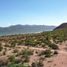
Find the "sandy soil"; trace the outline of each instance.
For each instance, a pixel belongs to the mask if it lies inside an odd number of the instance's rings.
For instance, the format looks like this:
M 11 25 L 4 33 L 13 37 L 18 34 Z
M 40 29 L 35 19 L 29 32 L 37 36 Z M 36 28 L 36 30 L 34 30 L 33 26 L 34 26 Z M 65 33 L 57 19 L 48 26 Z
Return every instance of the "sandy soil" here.
M 44 63 L 43 61 L 44 64 L 44 67 L 67 67 L 67 51 L 64 50 L 64 49 L 66 45 L 64 45 L 64 42 L 61 46 L 60 44 L 60 50 L 57 50 L 59 54 L 50 58 L 44 59 Z M 38 60 L 39 58 L 34 52 L 34 55 L 30 57 L 30 64 L 34 61 Z M 28 49 L 41 51 L 46 50 L 43 48 L 39 48 L 33 47 L 29 47 L 30 48 Z M 27 46 L 19 46 L 21 49 L 26 48 L 28 48 Z
M 50 58 L 43 59 L 45 60 L 43 62 L 44 66 L 45 67 L 67 67 L 67 51 L 64 49 L 67 48 L 67 42 L 63 42 L 63 43 L 59 45 L 59 50 L 56 51 L 58 51 L 58 55 L 53 56 Z M 36 51 L 43 51 L 47 49 L 34 47 L 20 46 L 16 46 L 17 49 L 21 51 L 22 49 L 29 48 L 30 50 L 34 50 L 34 53 L 31 57 L 30 55 L 30 60 L 29 65 L 30 63 L 30 66 L 33 61 L 37 61 L 39 58 L 36 53 Z M 6 55 L 11 55 L 13 51 L 14 50 L 8 50 Z M 3 57 L 4 56 L 0 57 L 0 58 L 4 57 L 2 58 L 5 58 L 5 56 Z M 52 49 L 52 51 L 53 51 L 53 50 Z

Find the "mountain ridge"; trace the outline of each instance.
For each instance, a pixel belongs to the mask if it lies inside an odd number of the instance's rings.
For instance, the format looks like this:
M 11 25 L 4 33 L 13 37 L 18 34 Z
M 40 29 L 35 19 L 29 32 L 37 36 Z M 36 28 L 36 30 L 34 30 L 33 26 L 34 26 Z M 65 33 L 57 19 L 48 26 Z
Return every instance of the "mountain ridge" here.
M 23 25 L 19 24 L 17 25 L 13 25 L 6 27 L 0 27 L 0 35 L 9 35 L 18 34 L 29 33 L 33 33 L 46 31 L 50 31 L 54 29 L 56 27 L 54 26 L 42 25 Z
M 64 23 L 63 23 L 54 29 L 55 30 L 63 29 L 67 29 L 67 22 L 66 22 Z

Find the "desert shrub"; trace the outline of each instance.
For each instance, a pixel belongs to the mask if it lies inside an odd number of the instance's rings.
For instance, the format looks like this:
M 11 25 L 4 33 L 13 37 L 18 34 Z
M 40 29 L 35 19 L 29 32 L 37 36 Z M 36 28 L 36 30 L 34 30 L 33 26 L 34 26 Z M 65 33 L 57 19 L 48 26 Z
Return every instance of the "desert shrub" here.
M 51 57 L 52 55 L 52 51 L 50 50 L 44 50 L 46 51 L 42 51 L 39 55 L 39 56 L 44 55 L 46 57 Z
M 28 62 L 29 60 L 29 56 L 33 54 L 29 49 L 26 49 L 22 50 L 21 54 L 23 55 L 21 56 L 25 58 L 25 62 Z
M 22 62 L 22 58 L 20 57 L 18 57 L 15 59 L 15 63 L 18 64 Z
M 25 45 L 27 46 L 31 45 L 29 46 L 36 46 L 36 43 L 34 39 L 30 38 L 29 40 L 29 38 L 25 40 Z
M 18 53 L 18 49 L 14 49 L 13 53 Z
M 10 47 L 14 48 L 16 45 L 16 43 L 14 42 L 12 42 Z
M 13 63 L 10 63 L 6 66 L 9 67 L 25 67 L 21 64 L 17 64 L 12 62 Z
M 16 56 L 12 55 L 10 56 L 9 56 L 8 60 L 11 62 L 15 62 L 15 57 Z
M 44 50 L 45 57 L 51 57 L 52 55 L 52 54 L 51 50 L 46 50 L 45 52 Z
M 37 63 L 38 67 L 43 67 L 43 63 L 44 62 L 40 61 Z
M 21 40 L 17 42 L 18 45 L 22 45 L 23 43 L 23 41 Z
M 6 44 L 3 46 L 8 47 L 9 47 L 9 44 Z
M 15 57 L 16 55 L 16 57 L 21 55 L 23 53 L 19 52 L 17 53 L 16 53 Z
M 21 53 L 23 57 L 25 57 L 29 56 L 33 54 L 33 52 L 28 49 L 24 49 L 24 51 L 23 49 Z
M 50 41 L 45 39 L 44 43 L 47 45 L 49 45 L 51 42 Z
M 0 46 L 0 51 L 2 51 L 3 47 L 1 43 Z
M 3 51 L 3 55 L 6 55 L 6 51 Z
M 59 49 L 59 47 L 58 46 L 54 44 L 50 44 L 49 47 L 55 50 Z
M 39 60 L 38 62 L 34 62 L 30 65 L 33 67 L 43 67 L 43 62 L 42 61 L 40 62 Z
M 23 62 L 22 67 L 30 67 L 28 63 L 24 63 Z
M 37 65 L 34 61 L 31 65 L 33 67 L 37 67 Z
M 58 53 L 58 51 L 54 51 L 54 55 L 57 55 Z
M 0 58 L 0 67 L 2 67 L 7 66 L 8 62 L 8 60 L 1 60 Z

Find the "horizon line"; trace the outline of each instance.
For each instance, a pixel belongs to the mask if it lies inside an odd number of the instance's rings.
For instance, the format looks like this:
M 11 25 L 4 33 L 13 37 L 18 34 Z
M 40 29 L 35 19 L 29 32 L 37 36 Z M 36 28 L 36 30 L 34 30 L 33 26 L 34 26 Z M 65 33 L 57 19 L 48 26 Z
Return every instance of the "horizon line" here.
M 3 27 L 8 27 L 20 25 L 24 25 L 22 26 L 27 25 L 31 26 L 35 25 L 40 26 L 38 25 L 47 26 L 55 26 L 55 27 L 60 25 L 50 25 L 46 24 L 48 25 L 44 24 L 10 24 L 12 25 L 4 26 L 0 26 L 0 27 L 5 28 Z

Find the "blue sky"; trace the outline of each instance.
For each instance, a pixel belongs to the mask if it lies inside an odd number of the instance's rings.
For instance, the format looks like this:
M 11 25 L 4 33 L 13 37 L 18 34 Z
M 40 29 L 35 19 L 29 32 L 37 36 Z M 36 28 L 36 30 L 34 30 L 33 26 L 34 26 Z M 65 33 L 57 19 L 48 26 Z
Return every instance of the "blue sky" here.
M 7 26 L 11 25 L 22 24 L 23 25 L 28 24 L 33 25 L 31 24 L 42 25 L 58 25 L 62 23 L 67 21 L 67 0 L 0 0 L 0 26 L 4 27 Z

